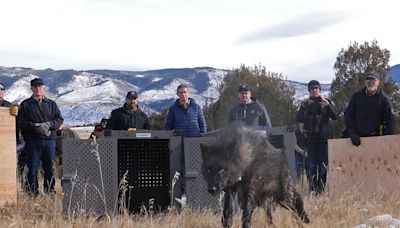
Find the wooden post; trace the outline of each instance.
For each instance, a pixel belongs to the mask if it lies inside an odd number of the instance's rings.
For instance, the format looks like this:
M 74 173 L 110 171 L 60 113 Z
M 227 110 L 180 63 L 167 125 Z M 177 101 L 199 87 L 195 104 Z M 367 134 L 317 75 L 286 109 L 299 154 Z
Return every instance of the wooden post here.
M 329 162 L 328 183 L 329 193 L 338 194 L 346 192 L 374 194 L 381 193 L 386 194 L 390 194 L 395 191 L 398 192 L 400 188 L 400 135 L 385 136 L 361 138 L 361 145 L 357 147 L 352 145 L 350 138 L 338 139 L 333 139 L 328 141 L 329 155 Z
M 16 172 L 17 168 L 16 155 L 16 134 L 15 117 L 10 115 L 9 107 L 0 107 L 0 156 L 1 160 L 0 169 L 0 206 L 2 206 L 7 202 L 16 202 L 17 196 L 17 187 Z

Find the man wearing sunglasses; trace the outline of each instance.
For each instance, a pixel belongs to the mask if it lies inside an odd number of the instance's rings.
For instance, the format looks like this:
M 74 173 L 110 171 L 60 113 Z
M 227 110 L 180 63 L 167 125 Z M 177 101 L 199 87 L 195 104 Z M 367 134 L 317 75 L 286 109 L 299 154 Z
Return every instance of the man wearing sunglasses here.
M 387 95 L 383 92 L 380 86 L 380 77 L 378 72 L 370 71 L 365 74 L 364 79 L 365 87 L 352 95 L 351 99 L 344 113 L 345 127 L 345 134 L 352 139 L 350 140 L 354 146 L 358 146 L 362 143 L 360 137 L 384 135 L 390 135 L 395 133 L 395 122 L 393 114 L 391 102 Z
M 125 102 L 123 107 L 116 109 L 111 112 L 110 120 L 107 123 L 106 129 L 119 130 L 128 130 L 129 128 L 144 129 L 150 129 L 148 117 L 139 107 L 138 93 L 135 91 L 129 91 L 126 96 Z
M 251 95 L 251 86 L 245 83 L 240 85 L 238 90 L 239 104 L 238 104 L 231 108 L 229 116 L 228 123 L 230 123 L 234 121 L 238 121 L 242 122 L 247 126 L 268 127 L 272 127 L 266 108 L 262 104 L 257 102 Z

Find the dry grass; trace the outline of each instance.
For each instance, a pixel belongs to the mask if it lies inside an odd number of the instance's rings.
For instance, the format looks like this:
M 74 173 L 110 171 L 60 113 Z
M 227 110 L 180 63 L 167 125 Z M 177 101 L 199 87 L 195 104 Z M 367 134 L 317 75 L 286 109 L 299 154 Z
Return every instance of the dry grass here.
M 158 214 L 130 215 L 126 213 L 110 217 L 103 217 L 92 214 L 81 213 L 74 217 L 67 217 L 62 211 L 62 196 L 59 178 L 56 182 L 56 187 L 57 195 L 53 198 L 41 195 L 34 199 L 30 198 L 21 191 L 19 192 L 17 201 L 4 205 L 0 210 L 0 227 L 94 227 L 98 228 L 105 227 L 139 227 L 148 228 L 171 227 L 221 227 L 221 212 L 214 212 L 210 210 L 197 210 L 185 209 L 179 212 L 173 210 L 168 212 Z M 302 184 L 298 186 L 299 191 L 303 196 L 306 211 L 309 215 L 312 222 L 311 224 L 303 224 L 298 220 L 288 211 L 279 207 L 273 212 L 274 223 L 273 227 L 321 227 L 326 228 L 335 227 L 353 227 L 358 224 L 366 223 L 369 218 L 384 214 L 389 214 L 396 218 L 400 218 L 400 190 L 392 195 L 388 195 L 381 192 L 371 195 L 366 195 L 351 189 L 346 192 L 341 192 L 340 195 L 327 194 L 317 197 L 308 194 L 303 180 Z M 267 227 L 268 225 L 264 211 L 258 208 L 253 216 L 252 227 Z M 234 218 L 234 222 L 233 227 L 241 227 L 241 217 L 238 212 Z M 371 227 L 389 227 L 386 224 L 373 223 Z
M 149 214 L 145 215 L 118 215 L 109 219 L 100 217 L 95 215 L 82 214 L 72 218 L 67 218 L 62 212 L 62 195 L 58 193 L 54 199 L 46 196 L 40 196 L 34 199 L 28 197 L 23 193 L 19 193 L 17 202 L 6 205 L 0 209 L 0 227 L 104 227 L 144 227 L 148 228 L 169 227 L 220 227 L 221 216 L 220 212 L 215 213 L 208 210 L 194 210 L 186 209 L 179 213 L 174 211 L 153 215 Z M 303 224 L 297 220 L 286 210 L 278 207 L 274 214 L 274 227 L 352 227 L 358 224 L 365 223 L 369 218 L 383 214 L 389 214 L 396 218 L 400 218 L 400 193 L 396 195 L 386 196 L 382 194 L 373 197 L 371 196 L 367 197 L 359 194 L 343 193 L 342 196 L 332 196 L 328 194 L 319 197 L 309 196 L 304 197 L 306 211 L 308 212 L 313 222 L 308 225 Z M 254 214 L 252 222 L 253 227 L 264 227 L 268 226 L 263 210 L 259 209 Z M 240 227 L 240 215 L 236 214 L 233 227 Z M 384 225 L 374 224 L 384 228 Z

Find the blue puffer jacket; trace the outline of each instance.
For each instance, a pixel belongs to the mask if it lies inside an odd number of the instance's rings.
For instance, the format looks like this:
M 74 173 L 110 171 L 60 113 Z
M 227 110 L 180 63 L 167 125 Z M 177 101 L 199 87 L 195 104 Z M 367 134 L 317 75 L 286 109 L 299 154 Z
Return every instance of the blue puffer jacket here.
M 196 137 L 200 136 L 200 133 L 206 133 L 206 125 L 203 113 L 201 107 L 197 104 L 196 104 L 194 99 L 190 98 L 189 97 L 190 103 L 186 110 L 180 103 L 178 98 L 176 101 L 169 109 L 168 115 L 166 119 L 165 126 L 165 130 L 182 129 L 182 137 Z

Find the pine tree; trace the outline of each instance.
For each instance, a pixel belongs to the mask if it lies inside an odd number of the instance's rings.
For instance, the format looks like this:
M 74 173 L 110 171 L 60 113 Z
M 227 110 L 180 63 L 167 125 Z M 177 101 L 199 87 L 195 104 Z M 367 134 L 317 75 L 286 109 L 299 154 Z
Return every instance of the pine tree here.
M 164 128 L 165 122 L 168 112 L 168 107 L 166 108 L 164 108 L 162 112 L 160 114 L 154 113 L 152 113 L 149 117 L 150 128 L 153 130 L 163 130 Z

